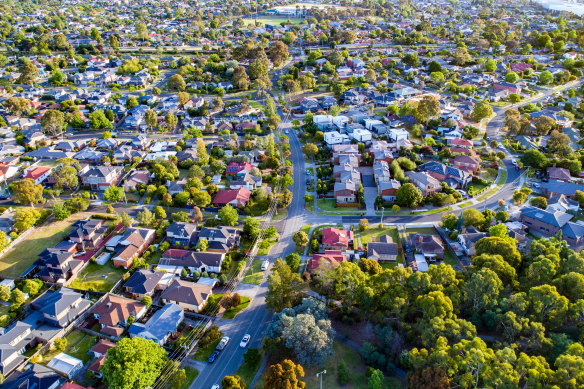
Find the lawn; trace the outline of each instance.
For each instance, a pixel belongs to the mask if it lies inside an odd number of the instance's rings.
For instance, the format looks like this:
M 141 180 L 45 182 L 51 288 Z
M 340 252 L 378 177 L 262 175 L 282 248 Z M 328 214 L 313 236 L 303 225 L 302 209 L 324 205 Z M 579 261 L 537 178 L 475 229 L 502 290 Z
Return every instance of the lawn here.
M 499 191 L 500 188 L 499 187 L 495 187 L 489 191 L 485 194 L 484 194 L 478 198 L 477 199 L 478 201 L 482 201 L 489 197 L 498 191 Z
M 279 209 L 276 214 L 272 217 L 272 221 L 280 221 L 286 218 L 288 214 L 288 212 L 287 208 L 283 209 Z
M 467 207 L 473 204 L 473 202 L 472 201 L 469 201 L 462 203 L 458 205 L 461 208 Z
M 207 360 L 213 351 L 215 350 L 221 339 L 217 339 L 217 340 L 208 345 L 207 347 L 203 348 L 198 348 L 194 356 L 194 359 L 200 361 L 207 361 Z
M 214 294 L 210 296 L 209 297 L 206 304 L 205 305 L 202 310 L 201 313 L 205 315 L 213 315 L 218 311 L 215 309 L 217 305 L 223 296 L 223 292 L 218 294 Z
M 446 249 L 444 251 L 444 262 L 452 266 L 458 265 L 458 262 L 451 252 L 450 250 Z
M 87 217 L 88 215 L 84 213 L 75 214 L 65 221 L 57 221 L 47 225 L 38 228 L 29 235 L 26 238 L 11 249 L 0 259 L 0 274 L 6 276 L 17 277 L 30 267 L 44 249 L 54 246 L 66 238 L 72 230 L 72 224 L 77 220 Z
M 470 196 L 473 196 L 479 193 L 484 189 L 488 186 L 487 185 L 477 184 L 471 184 L 468 189 L 468 192 Z
M 322 365 L 307 367 L 304 368 L 305 376 L 300 379 L 306 383 L 306 389 L 318 389 L 320 386 L 319 378 L 316 377 L 316 373 L 326 370 L 326 373 L 322 375 L 322 388 L 368 389 L 368 384 L 366 374 L 366 367 L 363 363 L 359 354 L 342 343 L 334 341 L 334 354 Z M 344 386 L 339 385 L 337 379 L 337 374 L 338 366 L 341 360 L 345 361 L 350 373 L 350 382 Z M 386 389 L 391 389 L 404 388 L 400 380 L 394 377 L 385 377 L 384 384 Z M 264 382 L 263 378 L 256 384 L 255 389 L 259 389 L 263 388 Z M 261 376 L 265 376 L 266 370 Z
M 312 214 L 314 214 L 314 201 L 306 202 L 305 200 L 305 209 Z
M 191 367 L 187 366 L 184 367 L 186 374 L 186 380 L 183 384 L 180 389 L 188 389 L 199 374 L 199 371 Z
M 430 214 L 441 213 L 452 210 L 452 207 L 447 207 L 434 209 L 418 212 L 414 213 L 419 215 L 422 214 Z
M 427 228 L 407 228 L 406 231 L 407 234 L 411 234 L 415 233 L 420 234 L 427 234 L 432 235 L 437 234 L 434 228 L 430 227 L 425 227 Z
M 507 171 L 505 170 L 504 169 L 501 173 L 501 174 L 498 181 L 497 180 L 497 185 L 502 186 L 506 181 L 507 175 Z
M 95 345 L 98 340 L 97 338 L 76 330 L 74 330 L 65 337 L 67 340 L 67 348 L 62 352 L 79 359 L 85 364 L 92 358 L 87 352 Z M 53 349 L 43 355 L 43 363 L 47 363 L 55 356 L 61 352 L 57 350 Z
M 112 260 L 108 260 L 103 266 L 95 263 L 90 263 L 71 285 L 71 288 L 86 290 L 91 290 L 101 292 L 108 292 L 122 277 L 126 270 L 114 266 Z
M 225 311 L 222 317 L 224 319 L 233 319 L 240 312 L 246 308 L 251 304 L 251 298 L 246 296 L 241 296 L 241 300 L 240 304 L 236 307 Z
M 237 370 L 236 374 L 242 378 L 246 384 L 246 387 L 250 385 L 257 372 L 263 358 L 263 354 L 260 348 L 260 357 L 257 363 L 253 364 L 249 364 L 244 361 Z
M 357 207 L 337 207 L 336 204 L 336 200 L 334 199 L 317 199 L 317 204 L 320 209 L 324 211 L 357 211 L 360 209 Z
M 372 241 L 373 237 L 377 238 L 383 235 L 390 235 L 395 243 L 399 242 L 398 237 L 397 228 L 377 228 L 379 227 L 371 228 L 371 227 L 366 230 L 360 232 L 361 237 L 361 241 L 363 245 Z
M 257 256 L 258 255 L 268 255 L 270 250 L 273 245 L 277 243 L 277 238 L 273 238 L 269 239 L 264 239 L 258 246 Z
M 263 262 L 263 260 L 257 258 L 253 260 L 253 261 L 245 276 L 241 282 L 243 283 L 255 285 L 260 285 L 263 279 L 264 274 L 261 270 L 261 266 Z

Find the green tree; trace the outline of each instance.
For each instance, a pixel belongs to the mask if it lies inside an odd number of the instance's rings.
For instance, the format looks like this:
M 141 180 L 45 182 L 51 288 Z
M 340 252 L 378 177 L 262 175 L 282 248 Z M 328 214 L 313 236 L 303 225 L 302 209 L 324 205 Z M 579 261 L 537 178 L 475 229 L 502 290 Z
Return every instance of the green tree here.
M 150 307 L 152 304 L 152 298 L 149 296 L 145 296 L 141 299 L 141 303 L 148 307 Z
M 384 382 L 383 384 L 384 378 L 383 374 L 380 370 L 376 369 L 371 372 L 371 373 L 368 379 L 368 389 L 384 389 L 385 387 Z
M 104 363 L 100 368 L 104 382 L 108 387 L 126 389 L 151 387 L 154 383 L 160 374 L 167 361 L 167 355 L 165 350 L 157 344 L 151 340 L 148 340 L 138 337 L 132 338 L 123 338 L 117 342 L 116 346 L 108 350 L 106 356 Z
M 165 119 L 166 129 L 167 131 L 172 132 L 174 131 L 177 125 L 178 121 L 177 117 L 171 112 L 168 112 L 165 116 L 164 121 Z
M 271 274 L 268 277 L 268 291 L 266 297 L 266 301 L 267 307 L 273 311 L 278 312 L 286 308 L 291 308 L 298 302 L 302 292 L 303 284 L 301 277 L 297 272 L 293 272 L 291 268 L 280 258 L 274 262 Z
M 227 205 L 220 209 L 218 214 L 222 224 L 224 225 L 233 226 L 237 224 L 239 216 L 237 210 L 230 205 Z
M 505 81 L 509 83 L 515 83 L 519 80 L 519 76 L 515 72 L 511 71 L 505 75 Z
M 145 208 L 142 212 L 138 213 L 137 218 L 138 222 L 141 226 L 148 227 L 153 226 L 156 220 L 155 217 L 149 209 Z
M 40 212 L 33 208 L 22 208 L 24 209 L 19 209 L 15 212 L 14 219 L 14 227 L 17 231 L 22 232 L 28 229 L 34 225 L 40 216 Z
M 292 238 L 297 247 L 305 247 L 308 243 L 309 239 L 307 234 L 303 231 L 297 231 L 293 236 Z
M 482 120 L 482 119 L 490 117 L 493 113 L 493 110 L 491 106 L 488 102 L 484 101 L 478 101 L 474 106 L 472 111 L 470 115 L 470 117 L 472 120 L 477 122 Z
M 186 83 L 183 78 L 182 75 L 178 74 L 174 74 L 168 79 L 167 84 L 168 89 L 174 91 L 184 91 L 186 88 Z
M 154 208 L 154 210 L 155 218 L 159 220 L 164 219 L 168 218 L 167 217 L 166 211 L 160 206 L 158 206 Z
M 294 252 L 290 254 L 285 257 L 286 264 L 295 272 L 299 272 L 298 271 L 301 265 L 301 259 L 299 254 Z
M 396 198 L 399 205 L 411 208 L 415 207 L 420 204 L 423 200 L 423 196 L 421 190 L 414 185 L 410 183 L 406 183 L 399 188 L 396 193 Z
M 36 81 L 39 71 L 37 67 L 33 65 L 30 61 L 25 61 L 19 68 L 19 76 L 16 83 L 28 85 L 33 85 Z
M 231 375 L 233 376 L 226 376 L 222 379 L 221 384 L 223 389 L 246 389 L 246 385 L 242 378 L 240 376 L 236 375 Z
M 51 135 L 56 137 L 64 128 L 65 120 L 63 112 L 56 110 L 51 109 L 51 110 L 46 110 L 41 119 L 41 126 L 43 130 Z
M 158 123 L 157 116 L 154 110 L 150 109 L 146 111 L 144 119 L 146 124 L 150 130 L 152 130 L 156 127 Z
M 436 117 L 440 115 L 440 105 L 438 100 L 434 96 L 428 95 L 422 98 L 418 104 L 413 114 L 416 119 L 421 123 L 425 123 L 427 124 L 429 120 Z
M 54 215 L 56 219 L 61 221 L 67 219 L 70 215 L 71 214 L 68 208 L 66 207 L 64 202 L 57 202 L 52 205 L 53 216 Z
M 545 85 L 546 85 L 550 84 L 553 80 L 554 78 L 551 72 L 547 70 L 545 70 L 540 73 L 539 80 L 540 84 Z
M 60 86 L 64 83 L 65 79 L 64 75 L 61 71 L 57 69 L 52 72 L 51 75 L 48 80 L 53 86 Z
M 122 200 L 124 197 L 124 192 L 123 188 L 115 186 L 111 186 L 107 188 L 106 188 L 104 192 L 103 196 L 106 201 L 118 202 Z
M 3 106 L 12 114 L 16 116 L 20 116 L 24 112 L 28 110 L 30 106 L 30 102 L 26 99 L 21 97 L 17 97 L 11 96 L 6 99 L 3 103 Z
M 93 129 L 113 129 L 113 125 L 111 121 L 106 117 L 103 110 L 95 110 L 89 114 L 90 127 Z
M 34 208 L 34 204 L 44 204 L 45 200 L 43 196 L 43 189 L 42 184 L 36 185 L 33 179 L 28 178 L 13 182 L 10 186 L 10 190 L 12 194 L 12 200 L 17 203 L 22 204 L 28 205 Z

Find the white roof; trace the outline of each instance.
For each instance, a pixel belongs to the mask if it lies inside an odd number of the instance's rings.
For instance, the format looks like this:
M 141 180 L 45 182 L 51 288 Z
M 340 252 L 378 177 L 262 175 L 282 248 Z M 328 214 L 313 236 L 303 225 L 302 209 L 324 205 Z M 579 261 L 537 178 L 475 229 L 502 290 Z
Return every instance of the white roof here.
M 64 353 L 60 353 L 51 359 L 47 366 L 59 372 L 69 375 L 76 370 L 79 366 L 83 366 L 83 361 Z
M 418 271 L 427 271 L 429 267 L 429 266 L 426 260 L 425 259 L 423 254 L 416 254 L 414 255 L 415 263 L 416 261 Z

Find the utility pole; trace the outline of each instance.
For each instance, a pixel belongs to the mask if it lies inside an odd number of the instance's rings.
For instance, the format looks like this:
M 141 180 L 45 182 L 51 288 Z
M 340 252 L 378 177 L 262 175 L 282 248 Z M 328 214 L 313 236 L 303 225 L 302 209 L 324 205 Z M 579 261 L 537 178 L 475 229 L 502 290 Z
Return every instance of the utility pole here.
M 317 377 L 320 377 L 320 389 L 322 389 L 322 375 L 326 373 L 328 371 L 324 370 L 316 374 Z

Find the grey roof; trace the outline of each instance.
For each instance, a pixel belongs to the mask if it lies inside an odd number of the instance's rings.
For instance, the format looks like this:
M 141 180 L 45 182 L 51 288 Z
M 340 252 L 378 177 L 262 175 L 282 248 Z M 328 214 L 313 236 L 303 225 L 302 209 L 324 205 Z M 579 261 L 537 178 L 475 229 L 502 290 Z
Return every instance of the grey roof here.
M 568 196 L 573 196 L 577 190 L 584 191 L 584 185 L 568 182 L 564 182 L 553 180 L 548 181 L 550 182 L 545 182 L 541 183 L 541 189 L 549 193 L 555 193 L 564 194 Z
M 136 336 L 157 341 L 158 342 L 165 338 L 166 335 L 177 330 L 178 326 L 184 318 L 184 309 L 175 304 L 168 304 L 153 314 L 151 318 L 144 324 L 140 323 L 135 323 L 130 326 L 129 331 L 130 335 Z
M 526 206 L 521 209 L 521 214 L 532 219 L 538 220 L 542 222 L 556 227 L 561 228 L 571 219 L 573 218 L 573 215 L 558 211 L 554 212 L 547 211 L 534 207 L 530 206 Z
M 567 222 L 562 228 L 562 232 L 563 236 L 566 236 L 573 239 L 577 240 L 583 237 L 584 235 L 584 224 L 579 223 Z
M 152 293 L 164 275 L 164 273 L 157 271 L 145 269 L 138 269 L 127 281 L 124 286 L 130 293 L 139 294 L 148 294 Z
M 190 239 L 192 235 L 196 230 L 197 226 L 195 223 L 181 222 L 173 222 L 166 230 L 168 236 L 169 233 L 176 236 L 182 236 Z
M 90 301 L 83 299 L 81 294 L 68 288 L 62 288 L 57 291 L 48 291 L 40 297 L 33 303 L 33 307 L 51 318 L 58 319 L 59 325 L 64 326 L 72 321 L 81 313 L 90 307 Z M 61 314 L 66 311 L 65 315 Z
M 64 383 L 65 379 L 61 375 L 50 369 L 40 364 L 32 364 L 31 368 L 23 372 L 19 372 L 11 375 L 8 379 L 2 386 L 5 389 L 46 389 L 60 386 L 59 382 Z

